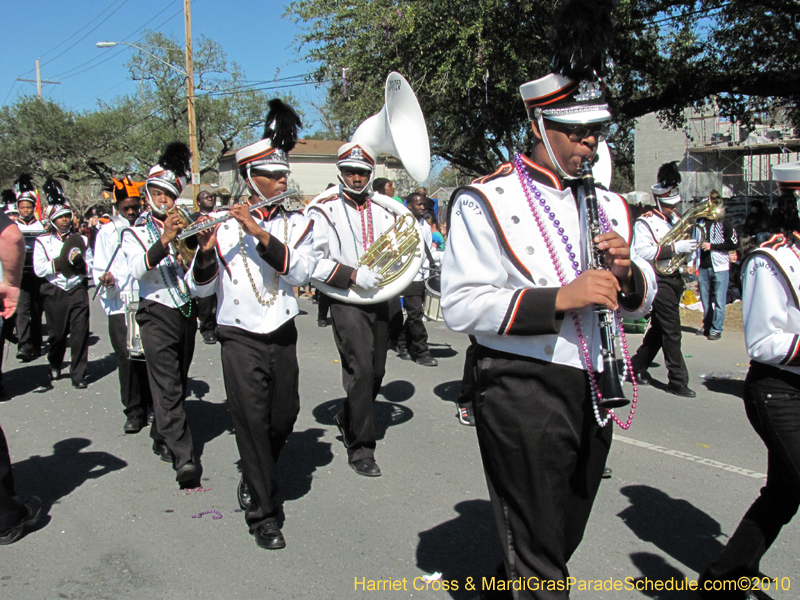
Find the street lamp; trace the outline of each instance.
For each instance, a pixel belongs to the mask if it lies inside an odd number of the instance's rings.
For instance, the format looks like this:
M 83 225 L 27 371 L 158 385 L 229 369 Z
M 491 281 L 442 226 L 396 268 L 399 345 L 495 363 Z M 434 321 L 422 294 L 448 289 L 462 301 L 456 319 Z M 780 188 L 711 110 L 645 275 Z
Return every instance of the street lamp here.
M 95 44 L 99 48 L 110 48 L 120 45 L 126 45 L 137 49 L 169 67 L 184 76 L 187 82 L 187 89 L 189 132 L 189 138 L 191 154 L 191 181 L 193 190 L 192 199 L 194 210 L 198 209 L 196 199 L 200 189 L 199 158 L 196 133 L 195 98 L 193 76 L 193 63 L 191 45 L 190 22 L 187 21 L 187 37 L 186 58 L 187 70 L 183 70 L 157 56 L 138 45 L 126 42 L 101 41 Z

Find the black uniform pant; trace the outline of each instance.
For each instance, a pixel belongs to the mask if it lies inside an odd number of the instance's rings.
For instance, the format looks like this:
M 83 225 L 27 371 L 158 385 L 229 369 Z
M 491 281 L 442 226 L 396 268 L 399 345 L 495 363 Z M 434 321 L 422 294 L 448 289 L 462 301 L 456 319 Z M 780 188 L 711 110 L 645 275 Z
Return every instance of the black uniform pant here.
M 567 563 L 581 541 L 600 482 L 611 442 L 612 427 L 600 428 L 594 420 L 587 372 L 580 369 L 547 363 L 489 349 L 480 345 L 476 348 L 478 392 L 473 405 L 479 443 L 488 486 L 509 579 L 536 577 L 540 580 L 565 581 L 569 574 Z M 526 589 L 519 592 L 518 599 L 561 600 L 568 598 L 568 591 L 535 591 Z
M 398 341 L 399 350 L 406 349 L 414 359 L 429 355 L 429 350 L 427 342 L 428 336 L 423 320 L 424 312 L 424 296 L 425 290 L 424 281 L 410 283 L 402 295 L 406 312 L 406 318 L 403 326 L 403 330 Z
M 268 520 L 277 516 L 280 508 L 276 470 L 276 464 L 287 439 L 291 433 L 299 411 L 299 370 L 296 353 L 297 333 L 294 321 L 289 321 L 270 334 L 257 334 L 236 327 L 218 326 L 225 387 L 241 461 L 242 474 L 249 487 L 252 501 L 245 511 L 245 518 L 251 532 Z
M 665 365 L 668 371 L 669 382 L 675 385 L 688 385 L 689 376 L 681 348 L 681 324 L 679 306 L 684 287 L 680 276 L 665 277 L 658 275 L 657 280 L 658 289 L 653 302 L 651 324 L 638 350 L 632 359 L 632 366 L 635 374 L 647 370 L 659 351 L 663 351 Z
M 23 504 L 16 495 L 12 468 L 8 445 L 2 427 L 0 427 L 0 533 L 4 533 L 21 521 L 27 515 L 27 510 Z
M 385 370 L 389 325 L 388 301 L 370 305 L 351 305 L 331 298 L 331 313 L 333 321 L 334 339 L 341 357 L 343 384 L 347 396 L 340 415 L 351 442 L 348 452 L 350 462 L 374 456 L 376 441 L 373 404 L 380 390 Z
M 68 338 L 71 358 L 70 375 L 73 383 L 78 383 L 85 378 L 88 363 L 89 313 L 89 301 L 86 282 L 85 281 L 73 289 L 66 291 L 48 282 L 42 284 L 41 291 L 44 301 L 44 308 L 47 319 L 49 335 L 48 363 L 59 370 L 65 355 Z
M 317 317 L 318 321 L 327 321 L 330 307 L 330 298 L 326 295 L 316 290 L 316 293 L 318 293 L 318 315 Z
M 172 308 L 147 299 L 141 299 L 136 317 L 148 366 L 148 374 L 154 409 L 155 421 L 151 431 L 151 438 L 160 443 L 165 443 L 174 454 L 174 468 L 178 469 L 188 462 L 195 462 L 192 435 L 186 420 L 184 405 L 188 380 L 188 374 L 194 351 L 197 321 L 194 309 L 186 316 L 177 308 Z M 183 308 L 187 310 L 191 305 L 186 304 Z
M 399 350 L 400 338 L 403 337 L 404 323 L 402 302 L 399 295 L 388 300 L 389 310 L 389 341 L 388 345 L 390 349 Z
M 456 403 L 460 406 L 472 406 L 476 390 L 476 358 L 477 340 L 471 335 L 469 335 L 470 343 L 465 352 L 465 360 L 463 369 L 461 389 Z
M 200 334 L 204 336 L 214 333 L 217 325 L 216 321 L 217 299 L 216 293 L 209 296 L 195 299 L 197 306 Z
M 148 380 L 147 363 L 143 360 L 130 360 L 127 345 L 127 327 L 125 314 L 113 314 L 108 316 L 109 334 L 110 340 L 116 356 L 120 388 L 121 399 L 125 416 L 145 420 L 153 403 Z
M 789 523 L 800 507 L 800 387 L 797 383 L 797 376 L 753 362 L 745 385 L 744 402 L 747 416 L 753 428 L 767 446 L 768 454 L 767 481 L 759 496 L 748 510 L 721 554 L 706 570 L 700 580 L 736 580 L 742 577 L 759 577 L 760 560 L 776 539 L 783 526 Z M 754 370 L 771 371 L 777 377 L 758 380 L 752 375 Z M 743 592 L 738 595 L 729 591 L 712 595 L 721 598 L 744 598 Z M 785 385 L 787 377 L 795 380 L 793 385 Z M 775 379 L 784 382 L 776 390 Z
M 40 290 L 46 280 L 37 276 L 32 272 L 24 272 L 21 280 L 18 304 L 16 314 L 16 322 L 18 342 L 18 351 L 22 351 L 37 355 L 41 353 L 42 339 L 42 323 L 43 299 Z

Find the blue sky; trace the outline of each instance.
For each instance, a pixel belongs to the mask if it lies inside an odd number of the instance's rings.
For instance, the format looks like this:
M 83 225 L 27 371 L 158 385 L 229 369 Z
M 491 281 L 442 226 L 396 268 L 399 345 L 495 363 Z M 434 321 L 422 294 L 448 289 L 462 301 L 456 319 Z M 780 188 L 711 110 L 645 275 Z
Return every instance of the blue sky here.
M 36 94 L 35 84 L 14 81 L 18 78 L 35 79 L 35 59 L 41 57 L 42 80 L 61 80 L 61 85 L 43 85 L 43 96 L 64 106 L 77 110 L 92 110 L 97 104 L 98 98 L 108 102 L 118 95 L 137 92 L 137 83 L 130 80 L 125 64 L 136 50 L 126 46 L 100 50 L 94 45 L 99 41 L 124 41 L 135 43 L 141 39 L 143 29 L 157 30 L 184 41 L 183 0 L 29 0 L 23 3 L 6 0 L 0 4 L 0 21 L 3 25 L 0 49 L 0 101 L 5 105 L 13 103 L 20 94 Z M 302 31 L 290 20 L 281 18 L 286 3 L 269 0 L 231 0 L 224 2 L 209 0 L 192 0 L 192 33 L 195 41 L 201 34 L 220 43 L 230 60 L 239 63 L 250 81 L 265 81 L 310 72 L 311 66 L 302 60 L 292 47 L 295 36 Z M 322 93 L 312 85 L 289 89 L 299 100 L 319 99 Z M 315 126 L 310 123 L 305 132 L 312 133 Z M 305 106 L 307 117 L 313 117 L 309 108 Z

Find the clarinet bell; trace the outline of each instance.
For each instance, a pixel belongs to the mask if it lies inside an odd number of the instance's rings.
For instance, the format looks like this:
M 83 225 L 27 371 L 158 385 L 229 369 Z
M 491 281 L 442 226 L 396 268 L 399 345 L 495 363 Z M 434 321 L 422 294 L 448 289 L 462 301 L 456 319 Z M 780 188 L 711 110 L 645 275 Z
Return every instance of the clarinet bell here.
M 604 367 L 601 392 L 602 394 L 602 400 L 598 402 L 598 406 L 605 409 L 614 409 L 623 407 L 628 405 L 631 402 L 624 396 L 616 363 L 616 361 L 604 361 Z

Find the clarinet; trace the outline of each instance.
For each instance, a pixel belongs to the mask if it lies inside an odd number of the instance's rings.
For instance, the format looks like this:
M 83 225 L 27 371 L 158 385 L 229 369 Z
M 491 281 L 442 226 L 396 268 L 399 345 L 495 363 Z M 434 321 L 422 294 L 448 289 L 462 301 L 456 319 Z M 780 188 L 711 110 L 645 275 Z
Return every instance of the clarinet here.
M 603 367 L 602 380 L 600 387 L 602 399 L 598 402 L 598 406 L 608 409 L 620 408 L 629 404 L 629 400 L 625 398 L 621 385 L 615 352 L 614 311 L 601 304 L 596 304 L 593 309 L 598 318 L 601 338 Z M 589 234 L 589 269 L 605 269 L 603 258 L 603 253 L 593 241 L 598 236 L 604 234 L 600 220 L 594 180 L 590 161 L 587 157 L 581 164 L 581 176 L 587 210 L 587 226 Z

